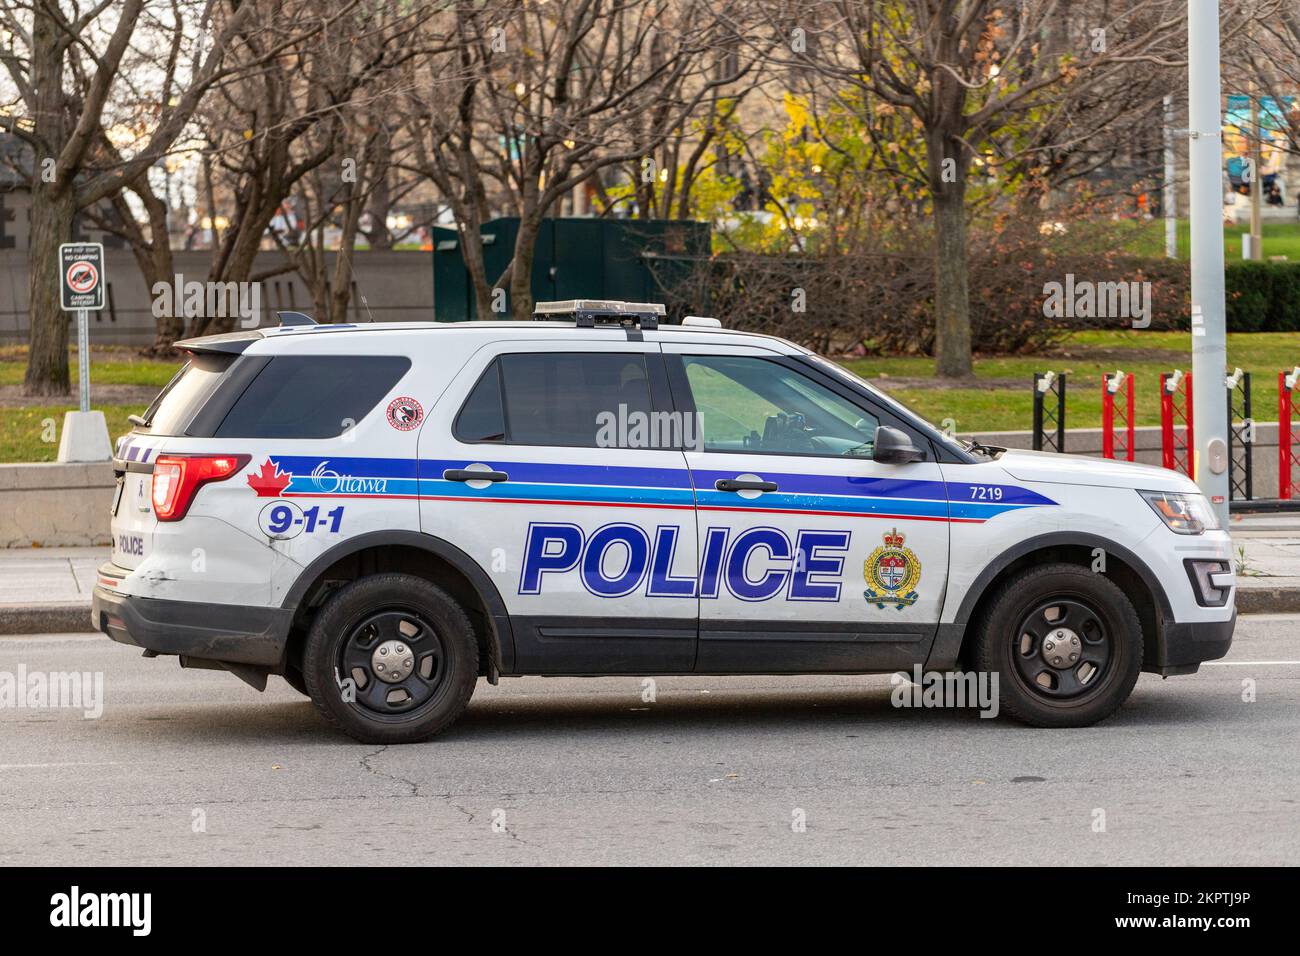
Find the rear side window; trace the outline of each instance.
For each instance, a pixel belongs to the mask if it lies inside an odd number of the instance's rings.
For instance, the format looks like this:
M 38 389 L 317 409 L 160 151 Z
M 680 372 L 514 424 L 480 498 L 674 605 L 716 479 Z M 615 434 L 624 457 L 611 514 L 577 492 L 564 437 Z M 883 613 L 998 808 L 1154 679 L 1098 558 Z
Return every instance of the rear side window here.
M 271 359 L 234 404 L 213 434 L 219 438 L 278 438 L 315 439 L 336 437 L 363 419 L 410 368 L 410 360 L 402 356 L 276 356 Z
M 645 358 L 641 353 L 538 353 L 502 355 L 490 366 L 472 390 L 456 420 L 455 436 L 463 442 L 508 442 L 512 444 L 577 447 L 597 447 L 601 412 L 616 415 L 653 410 Z

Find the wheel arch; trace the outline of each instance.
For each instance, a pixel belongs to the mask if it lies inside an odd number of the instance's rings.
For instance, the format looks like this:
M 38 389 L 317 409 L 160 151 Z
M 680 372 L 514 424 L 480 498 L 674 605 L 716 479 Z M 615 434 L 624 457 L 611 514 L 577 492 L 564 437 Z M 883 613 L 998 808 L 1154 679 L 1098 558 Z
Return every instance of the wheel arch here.
M 1154 669 L 1163 658 L 1165 625 L 1173 620 L 1171 605 L 1162 584 L 1146 563 L 1128 548 L 1100 536 L 1084 532 L 1055 532 L 1026 539 L 1005 550 L 985 565 L 963 597 L 952 623 L 941 626 L 927 669 L 940 669 L 964 660 L 968 648 L 966 637 L 1001 582 L 1027 567 L 1052 560 L 1091 566 L 1096 548 L 1106 554 L 1105 575 L 1131 595 L 1139 587 L 1151 600 L 1133 602 L 1144 631 L 1143 670 Z
M 280 604 L 283 609 L 294 612 L 288 647 L 289 660 L 301 648 L 310 616 L 337 585 L 374 573 L 393 570 L 411 573 L 447 588 L 456 599 L 464 603 L 477 632 L 484 675 L 494 682 L 499 674 L 512 672 L 514 658 L 514 641 L 508 611 L 496 585 L 478 563 L 464 551 L 443 539 L 417 531 L 384 530 L 360 534 L 324 552 L 302 570 Z

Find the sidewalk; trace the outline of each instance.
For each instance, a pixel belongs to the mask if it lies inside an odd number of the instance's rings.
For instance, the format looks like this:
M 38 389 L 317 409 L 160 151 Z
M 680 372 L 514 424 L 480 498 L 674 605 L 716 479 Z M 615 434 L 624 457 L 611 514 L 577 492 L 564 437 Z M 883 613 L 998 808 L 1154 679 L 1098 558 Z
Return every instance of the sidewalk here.
M 0 634 L 83 632 L 90 630 L 90 600 L 97 567 L 109 559 L 109 547 L 45 548 L 0 549 Z
M 0 634 L 79 632 L 90 630 L 89 609 L 96 567 L 110 557 L 108 547 L 72 547 L 37 549 L 0 549 Z M 1231 524 L 1238 575 L 1237 607 L 1240 613 L 1300 613 L 1300 515 L 1262 514 L 1235 516 Z

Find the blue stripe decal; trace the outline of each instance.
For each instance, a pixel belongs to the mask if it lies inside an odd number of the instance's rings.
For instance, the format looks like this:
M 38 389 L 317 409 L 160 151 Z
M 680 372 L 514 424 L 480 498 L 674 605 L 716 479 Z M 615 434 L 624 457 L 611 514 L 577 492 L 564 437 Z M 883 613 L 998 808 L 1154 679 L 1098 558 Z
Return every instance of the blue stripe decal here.
M 532 483 L 587 485 L 621 487 L 691 488 L 689 473 L 685 468 L 679 468 L 493 461 L 489 459 L 479 459 L 485 464 L 508 473 L 512 484 L 515 480 Z M 463 460 L 421 460 L 419 470 L 421 479 L 441 479 L 445 469 L 465 469 L 467 462 Z
M 615 492 L 603 487 L 525 483 L 517 483 L 512 479 L 508 482 L 494 484 L 486 488 L 476 489 L 463 482 L 423 481 L 422 488 L 424 497 L 473 497 L 494 500 L 539 500 L 582 503 L 646 504 L 676 505 L 690 507 L 694 502 L 694 494 L 688 489 L 675 489 L 627 487 Z
M 700 507 L 759 508 L 777 510 L 805 510 L 867 514 L 876 513 L 892 515 L 904 514 L 912 516 L 948 517 L 948 505 L 947 501 L 936 501 L 881 497 L 857 497 L 787 494 L 781 491 L 764 493 L 760 497 L 745 499 L 731 492 L 707 491 L 702 489 L 697 493 Z
M 776 482 L 780 489 L 752 499 L 713 489 L 714 481 L 743 473 L 677 468 L 478 460 L 510 475 L 510 481 L 481 488 L 442 479 L 444 470 L 466 468 L 467 460 L 422 460 L 391 458 L 327 458 L 316 456 L 271 456 L 282 472 L 293 476 L 284 494 L 421 497 L 564 502 L 637 506 L 656 505 L 747 510 L 784 510 L 980 521 L 1027 507 L 1057 505 L 1055 501 L 1022 486 L 921 480 L 763 472 L 760 477 Z

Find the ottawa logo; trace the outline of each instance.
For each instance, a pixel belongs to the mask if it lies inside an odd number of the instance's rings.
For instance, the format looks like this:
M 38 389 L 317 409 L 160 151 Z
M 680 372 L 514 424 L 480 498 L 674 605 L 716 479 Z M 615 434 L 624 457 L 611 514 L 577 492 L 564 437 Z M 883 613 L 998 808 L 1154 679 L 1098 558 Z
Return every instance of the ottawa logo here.
M 892 604 L 900 611 L 916 602 L 918 595 L 915 589 L 921 577 L 921 565 L 913 551 L 904 547 L 905 536 L 894 529 L 883 536 L 884 546 L 874 550 L 864 563 L 864 578 L 870 586 L 865 592 L 866 599 L 883 610 L 887 604 Z
M 409 431 L 418 426 L 422 420 L 423 411 L 421 404 L 414 398 L 407 396 L 403 396 L 392 400 L 387 409 L 387 418 L 390 425 L 399 431 Z

